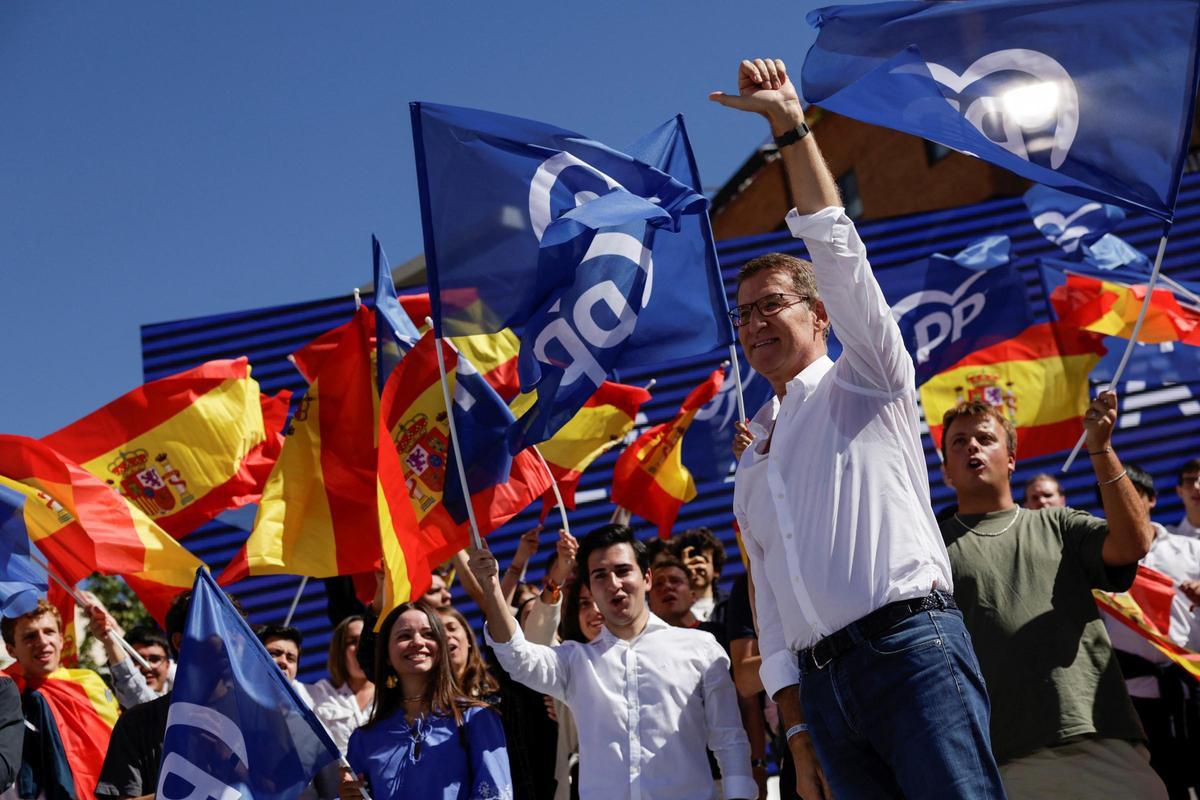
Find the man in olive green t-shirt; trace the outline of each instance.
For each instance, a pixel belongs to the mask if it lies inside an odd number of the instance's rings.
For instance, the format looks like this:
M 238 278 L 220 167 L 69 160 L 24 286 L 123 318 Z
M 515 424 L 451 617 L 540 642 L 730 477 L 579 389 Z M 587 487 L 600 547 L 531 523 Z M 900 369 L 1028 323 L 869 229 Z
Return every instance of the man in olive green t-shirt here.
M 1015 465 L 1016 440 L 1012 424 L 996 407 L 976 401 L 961 404 L 944 415 L 942 444 L 945 476 L 957 493 L 958 512 L 941 523 L 956 586 L 955 597 L 974 645 L 991 701 L 991 740 L 1008 798 L 1166 798 L 1165 788 L 1149 765 L 1142 732 L 1090 589 L 1121 591 L 1129 587 L 1154 535 L 1110 442 L 1116 418 L 1116 395 L 1108 391 L 1095 399 L 1084 416 L 1088 448 L 1108 521 L 1068 508 L 1023 509 L 1013 502 L 1010 481 Z

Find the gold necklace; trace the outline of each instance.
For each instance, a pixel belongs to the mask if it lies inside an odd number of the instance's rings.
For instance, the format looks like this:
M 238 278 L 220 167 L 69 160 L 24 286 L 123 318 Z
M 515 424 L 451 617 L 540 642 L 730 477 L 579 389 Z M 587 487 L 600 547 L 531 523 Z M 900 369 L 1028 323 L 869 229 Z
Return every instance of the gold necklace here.
M 1014 515 L 1008 524 L 1002 530 L 995 532 L 986 532 L 978 530 L 963 521 L 957 512 L 954 515 L 954 519 L 964 528 L 968 531 L 980 536 L 989 537 L 997 537 L 1007 532 L 1015 523 L 1021 511 L 1021 507 L 1016 505 Z

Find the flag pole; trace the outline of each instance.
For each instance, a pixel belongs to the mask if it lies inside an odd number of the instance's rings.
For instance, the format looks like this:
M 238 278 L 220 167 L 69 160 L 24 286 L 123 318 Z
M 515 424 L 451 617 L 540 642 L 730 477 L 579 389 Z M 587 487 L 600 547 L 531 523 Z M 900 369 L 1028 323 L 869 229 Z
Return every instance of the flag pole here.
M 94 604 L 84 599 L 74 588 L 69 585 L 52 570 L 49 565 L 35 549 L 31 548 L 30 553 L 31 559 L 37 563 L 47 572 L 48 577 L 56 583 L 68 593 L 77 604 L 86 608 Z M 147 671 L 152 671 L 151 667 L 145 660 L 121 635 L 114 632 L 113 634 L 122 648 L 139 666 Z
M 302 576 L 302 579 L 297 590 L 284 621 L 283 626 L 286 627 L 290 626 L 299 602 L 309 580 L 309 576 Z
M 472 544 L 475 549 L 482 549 L 482 541 L 467 480 L 465 466 L 462 457 L 454 419 L 453 407 L 448 385 L 447 374 L 442 347 L 443 340 L 435 335 L 435 347 L 436 351 L 443 397 L 446 409 L 452 447 L 463 493 L 472 535 Z M 425 322 L 432 328 L 434 322 L 427 316 Z
M 746 422 L 746 416 L 743 395 L 743 387 L 738 359 L 736 349 L 736 345 L 731 343 L 730 346 L 730 362 L 732 366 L 732 372 L 735 380 L 738 414 L 739 418 L 742 422 Z
M 553 491 L 560 514 L 563 530 L 570 536 L 570 529 L 567 516 L 567 511 L 556 479 L 543 456 L 535 445 L 530 448 L 535 452 L 550 478 Z
M 1148 310 L 1159 275 L 1169 235 L 1170 223 L 1165 223 L 1154 264 L 1146 288 L 1146 293 L 1133 329 L 1120 361 L 1109 383 L 1109 390 L 1117 387 L 1135 348 Z M 1061 468 L 1061 472 L 1067 472 L 1074 462 L 1085 442 L 1086 432 L 1082 434 Z

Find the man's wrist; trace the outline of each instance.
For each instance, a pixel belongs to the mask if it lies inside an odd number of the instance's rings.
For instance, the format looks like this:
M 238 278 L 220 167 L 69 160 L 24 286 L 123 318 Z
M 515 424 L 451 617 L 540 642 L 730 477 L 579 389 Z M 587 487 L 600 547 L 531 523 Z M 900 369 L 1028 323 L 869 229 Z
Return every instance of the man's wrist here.
M 772 137 L 778 137 L 797 127 L 806 120 L 801 104 L 797 101 L 788 101 L 768 114 Z

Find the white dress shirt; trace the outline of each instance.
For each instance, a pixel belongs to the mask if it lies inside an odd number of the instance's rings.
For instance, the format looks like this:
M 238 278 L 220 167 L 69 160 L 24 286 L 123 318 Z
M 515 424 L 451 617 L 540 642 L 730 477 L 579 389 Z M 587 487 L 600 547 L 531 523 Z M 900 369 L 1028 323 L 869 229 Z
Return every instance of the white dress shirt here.
M 744 451 L 736 471 L 734 509 L 754 575 L 762 680 L 769 696 L 800 680 L 795 653 L 889 602 L 926 596 L 934 588 L 953 591 L 948 556 L 930 505 L 926 461 L 920 438 L 914 368 L 900 331 L 867 262 L 864 246 L 843 209 L 831 207 L 804 217 L 791 210 L 786 219 L 793 235 L 804 240 L 809 252 L 821 298 L 843 351 L 836 364 L 823 355 L 788 383 L 785 396 L 767 403 L 750 424 L 756 441 Z
M 1200 538 L 1200 528 L 1193 526 L 1185 515 L 1178 524 L 1170 530 L 1177 535 Z
M 1170 532 L 1159 523 L 1152 523 L 1156 535 L 1149 552 L 1139 563 L 1169 577 L 1177 583 L 1200 579 L 1200 539 Z M 1178 645 L 1193 650 L 1200 649 L 1200 624 L 1190 602 L 1176 589 L 1172 602 L 1168 637 Z M 1117 649 L 1139 656 L 1153 663 L 1162 664 L 1168 663 L 1169 659 L 1141 636 L 1120 622 L 1105 614 L 1103 619 L 1113 646 Z M 1144 698 L 1160 698 L 1157 678 L 1153 676 L 1140 676 L 1125 680 L 1130 696 Z
M 348 683 L 343 683 L 341 687 L 334 687 L 330 680 L 324 679 L 306 687 L 312 703 L 312 708 L 343 755 L 345 755 L 350 735 L 369 720 L 372 704 L 368 703 L 365 709 L 360 707 L 355 692 Z
M 586 644 L 571 641 L 552 647 L 530 643 L 518 629 L 510 641 L 499 645 L 484 633 L 502 667 L 515 681 L 566 703 L 578 721 L 581 798 L 629 798 L 633 800 L 680 798 L 703 800 L 717 796 L 705 749 L 712 749 L 720 766 L 725 797 L 757 798 L 757 788 L 751 773 L 749 744 L 741 720 L 727 656 L 711 634 L 698 630 L 672 627 L 651 613 L 645 629 L 631 641 L 620 639 L 604 628 L 594 641 Z

